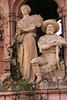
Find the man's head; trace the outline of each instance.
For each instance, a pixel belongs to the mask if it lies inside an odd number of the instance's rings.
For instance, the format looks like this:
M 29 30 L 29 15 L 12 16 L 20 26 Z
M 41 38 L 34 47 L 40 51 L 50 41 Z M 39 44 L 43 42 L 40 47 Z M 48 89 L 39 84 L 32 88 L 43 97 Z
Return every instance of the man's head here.
M 53 33 L 58 32 L 59 28 L 59 24 L 54 20 L 50 19 L 51 20 L 47 20 L 43 22 L 42 27 L 42 31 L 47 33 L 48 34 L 55 34 Z
M 50 25 L 47 25 L 46 29 L 46 33 L 49 34 L 54 34 L 54 26 L 52 24 L 48 24 Z
M 23 5 L 22 7 L 21 5 L 21 11 L 23 15 L 25 14 L 29 14 L 31 12 L 31 8 L 27 5 Z

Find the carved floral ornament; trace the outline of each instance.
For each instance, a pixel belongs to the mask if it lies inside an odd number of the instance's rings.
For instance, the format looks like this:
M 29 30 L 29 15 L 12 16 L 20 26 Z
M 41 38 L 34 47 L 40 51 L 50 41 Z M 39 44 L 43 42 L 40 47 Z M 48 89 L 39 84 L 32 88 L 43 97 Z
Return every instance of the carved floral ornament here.
M 6 25 L 6 29 L 8 26 L 9 19 L 7 14 L 4 14 L 2 17 L 3 25 Z

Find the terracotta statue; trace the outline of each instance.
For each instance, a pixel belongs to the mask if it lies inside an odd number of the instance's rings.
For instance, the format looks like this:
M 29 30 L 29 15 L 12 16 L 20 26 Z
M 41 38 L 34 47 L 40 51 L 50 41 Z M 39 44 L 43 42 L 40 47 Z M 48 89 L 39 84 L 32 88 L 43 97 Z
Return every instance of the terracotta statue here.
M 20 44 L 20 45 L 18 49 L 18 55 L 17 53 L 18 57 L 17 57 L 19 64 L 20 62 L 20 71 L 24 77 L 28 79 L 29 80 L 34 79 L 34 76 L 31 65 L 31 60 L 36 57 L 37 57 L 37 50 L 36 43 L 35 39 L 37 35 L 36 36 L 36 31 L 37 27 L 41 27 L 42 21 L 43 23 L 43 19 L 40 15 L 34 14 L 36 15 L 31 15 L 30 17 L 29 13 L 31 12 L 31 8 L 27 5 L 24 5 L 21 7 L 21 11 L 23 15 L 23 18 L 18 21 L 17 26 L 16 34 L 14 38 L 14 41 L 12 43 L 12 47 L 17 39 L 18 44 L 19 42 Z
M 47 35 L 45 35 L 41 37 L 40 38 L 38 42 L 38 45 L 40 52 L 43 54 L 39 57 L 35 57 L 37 58 L 32 59 L 31 64 L 32 62 L 32 67 L 34 72 L 37 77 L 37 80 L 34 82 L 38 82 L 37 83 L 41 81 L 42 81 L 42 74 L 46 73 L 45 74 L 45 76 L 48 72 L 49 77 L 50 75 L 54 83 L 57 79 L 61 79 L 63 77 L 60 75 L 56 77 L 55 76 L 55 71 L 58 71 L 59 75 L 60 73 L 60 67 L 61 63 L 59 63 L 60 61 L 59 55 L 60 49 L 59 47 L 62 45 L 63 46 L 67 45 L 67 41 L 63 38 L 62 37 L 55 34 L 59 29 L 59 25 L 55 20 L 49 19 L 51 20 L 47 20 L 43 22 L 42 27 L 42 31 L 47 33 L 45 34 Z M 39 69 L 36 68 L 39 66 Z M 64 64 L 63 65 L 64 67 Z

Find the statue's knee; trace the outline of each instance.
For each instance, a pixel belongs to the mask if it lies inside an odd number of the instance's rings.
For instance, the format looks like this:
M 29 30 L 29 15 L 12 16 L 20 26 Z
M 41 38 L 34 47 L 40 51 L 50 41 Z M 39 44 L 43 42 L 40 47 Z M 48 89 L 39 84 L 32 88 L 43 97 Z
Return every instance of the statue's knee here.
M 48 65 L 49 67 L 53 67 L 55 65 L 53 63 L 49 63 Z
M 51 66 L 56 66 L 56 60 L 52 60 L 54 61 L 49 61 L 48 64 L 48 66 L 53 67 Z

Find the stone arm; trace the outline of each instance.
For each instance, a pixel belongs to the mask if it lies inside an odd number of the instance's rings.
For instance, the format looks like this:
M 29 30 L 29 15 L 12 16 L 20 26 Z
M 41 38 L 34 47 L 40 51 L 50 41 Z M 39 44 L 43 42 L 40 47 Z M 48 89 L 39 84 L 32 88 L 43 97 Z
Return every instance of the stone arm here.
M 46 50 L 54 46 L 59 46 L 63 45 L 63 46 L 67 45 L 67 43 L 66 39 L 65 39 L 60 36 L 55 37 L 53 40 L 52 40 L 47 43 L 44 43 L 39 46 L 40 50 Z
M 21 39 L 23 40 L 24 34 L 23 35 L 24 32 L 21 28 L 17 26 L 16 29 L 16 33 L 12 42 L 11 45 L 12 47 L 17 41 L 18 43 L 22 42 Z
M 61 37 L 62 36 L 58 36 L 56 37 L 52 40 L 48 42 L 53 43 L 58 43 L 64 46 L 67 45 L 67 40 L 66 39 Z
M 16 42 L 18 43 L 22 43 L 23 42 L 24 34 L 20 35 L 15 35 L 15 36 L 11 44 L 12 47 Z
M 61 39 L 58 39 L 58 43 L 59 43 L 64 46 L 67 45 L 67 43 L 66 39 L 61 37 Z
M 49 49 L 54 46 L 60 46 L 60 43 L 51 43 L 53 44 L 49 43 L 47 44 L 43 44 L 39 47 L 40 49 L 40 51 Z
M 36 29 L 35 25 L 33 23 L 32 25 L 25 29 L 22 29 L 26 32 L 30 32 Z
M 13 46 L 16 40 L 19 42 L 17 43 L 22 43 L 23 39 L 25 34 L 23 34 L 19 33 L 23 30 L 22 29 L 17 27 L 16 34 L 12 42 L 11 46 Z M 35 29 L 36 29 L 35 25 L 33 23 L 31 26 L 25 29 L 23 27 L 24 33 L 27 33 L 34 30 Z

